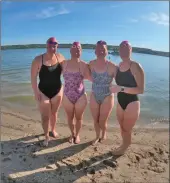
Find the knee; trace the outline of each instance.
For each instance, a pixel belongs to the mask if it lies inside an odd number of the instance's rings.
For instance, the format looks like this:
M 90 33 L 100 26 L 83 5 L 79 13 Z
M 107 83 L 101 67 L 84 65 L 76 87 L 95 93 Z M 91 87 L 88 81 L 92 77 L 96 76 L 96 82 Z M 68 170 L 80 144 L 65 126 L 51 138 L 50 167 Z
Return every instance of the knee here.
M 50 117 L 49 115 L 43 115 L 45 114 L 41 115 L 42 122 L 44 123 L 48 121 L 49 121 Z
M 82 117 L 76 117 L 76 122 L 82 123 L 83 120 Z
M 74 116 L 67 116 L 68 121 L 70 124 L 74 124 Z
M 51 115 L 52 117 L 56 117 L 57 113 L 56 111 L 51 111 Z
M 107 128 L 107 124 L 106 120 L 99 120 L 99 123 L 102 128 Z
M 124 133 L 131 134 L 132 130 L 133 129 L 125 126 L 121 126 L 121 131 Z

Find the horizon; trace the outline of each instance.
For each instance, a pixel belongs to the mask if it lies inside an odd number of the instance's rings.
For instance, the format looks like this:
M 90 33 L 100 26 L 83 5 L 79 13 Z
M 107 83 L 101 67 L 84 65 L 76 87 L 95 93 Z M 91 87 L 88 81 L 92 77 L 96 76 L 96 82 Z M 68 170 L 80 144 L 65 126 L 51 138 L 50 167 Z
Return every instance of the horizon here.
M 149 49 L 157 51 L 169 52 L 169 2 L 149 1 L 133 2 L 135 1 L 103 1 L 105 2 L 97 1 L 86 2 L 80 1 L 49 1 L 37 2 L 1 1 L 2 16 L 1 20 L 2 20 L 1 46 L 38 44 L 45 44 L 46 40 L 50 37 L 46 35 L 51 35 L 56 37 L 60 44 L 70 44 L 76 40 L 81 42 L 83 44 L 96 44 L 97 41 L 102 39 L 106 41 L 109 46 L 118 46 L 122 40 L 128 40 L 132 45 L 134 47 Z
M 46 45 L 46 43 L 36 43 L 32 44 L 22 44 L 8 45 L 1 45 L 1 47 L 10 46 L 20 46 L 35 45 Z M 168 52 L 170 51 L 165 51 L 155 50 L 151 48 L 147 48 L 143 47 L 132 46 L 132 48 L 136 47 L 134 48 L 148 49 L 153 51 L 164 52 L 170 53 Z M 86 44 L 90 45 L 94 45 L 96 44 L 88 43 L 81 43 L 81 45 L 85 45 Z M 59 45 L 64 44 L 73 44 L 71 43 L 59 43 Z M 119 47 L 119 45 L 108 45 L 107 43 L 107 46 L 114 46 Z

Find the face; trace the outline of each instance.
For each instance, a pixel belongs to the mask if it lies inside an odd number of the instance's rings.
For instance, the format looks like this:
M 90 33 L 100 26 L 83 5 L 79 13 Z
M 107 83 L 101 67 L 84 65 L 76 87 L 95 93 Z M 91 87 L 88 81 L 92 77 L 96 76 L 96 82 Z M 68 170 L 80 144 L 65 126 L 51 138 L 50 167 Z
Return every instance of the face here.
M 95 53 L 97 57 L 106 57 L 108 53 L 107 46 L 106 42 L 104 41 L 98 41 L 96 45 Z
M 128 41 L 124 41 L 120 44 L 119 49 L 119 53 L 121 58 L 124 59 L 130 59 L 132 51 L 132 48 L 129 42 Z
M 72 57 L 75 58 L 80 58 L 82 50 L 81 45 L 79 42 L 74 42 L 71 47 L 70 52 Z
M 47 51 L 50 53 L 55 53 L 57 51 L 58 43 L 56 39 L 54 38 L 50 38 L 49 40 L 48 38 L 47 45 Z

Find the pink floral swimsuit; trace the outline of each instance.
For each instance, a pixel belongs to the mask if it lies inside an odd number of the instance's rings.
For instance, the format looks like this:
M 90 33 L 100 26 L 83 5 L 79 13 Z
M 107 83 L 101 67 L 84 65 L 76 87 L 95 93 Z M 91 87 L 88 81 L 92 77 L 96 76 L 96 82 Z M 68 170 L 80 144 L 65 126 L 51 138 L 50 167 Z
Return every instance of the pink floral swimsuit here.
M 85 93 L 85 89 L 83 81 L 84 78 L 80 70 L 80 66 L 78 72 L 71 72 L 67 71 L 67 64 L 64 72 L 63 75 L 65 82 L 64 93 L 70 101 L 74 104 L 75 104 L 80 97 Z

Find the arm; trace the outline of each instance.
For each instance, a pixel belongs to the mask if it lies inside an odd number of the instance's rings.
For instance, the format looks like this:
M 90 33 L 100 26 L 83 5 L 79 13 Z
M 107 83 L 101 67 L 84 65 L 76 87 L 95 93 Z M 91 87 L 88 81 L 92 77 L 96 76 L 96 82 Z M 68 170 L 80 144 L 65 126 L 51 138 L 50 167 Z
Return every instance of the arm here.
M 133 65 L 135 66 L 133 67 L 132 68 L 132 74 L 133 74 L 137 84 L 137 87 L 132 88 L 126 87 L 125 86 L 124 93 L 133 94 L 142 94 L 144 91 L 145 81 L 144 76 L 144 72 L 141 66 L 139 66 L 141 65 L 137 63 Z
M 31 82 L 32 88 L 34 92 L 34 94 L 37 94 L 38 92 L 37 82 L 38 68 L 38 63 L 36 59 L 37 58 L 35 58 L 32 63 L 31 68 Z
M 62 63 L 65 59 L 65 57 L 61 54 L 59 54 L 60 58 L 60 62 Z
M 85 64 L 84 78 L 90 81 L 92 81 L 91 73 L 89 64 Z
M 60 61 L 59 59 L 59 61 L 61 65 L 62 69 L 62 73 L 63 73 L 65 62 L 65 57 L 61 54 L 59 54 Z

